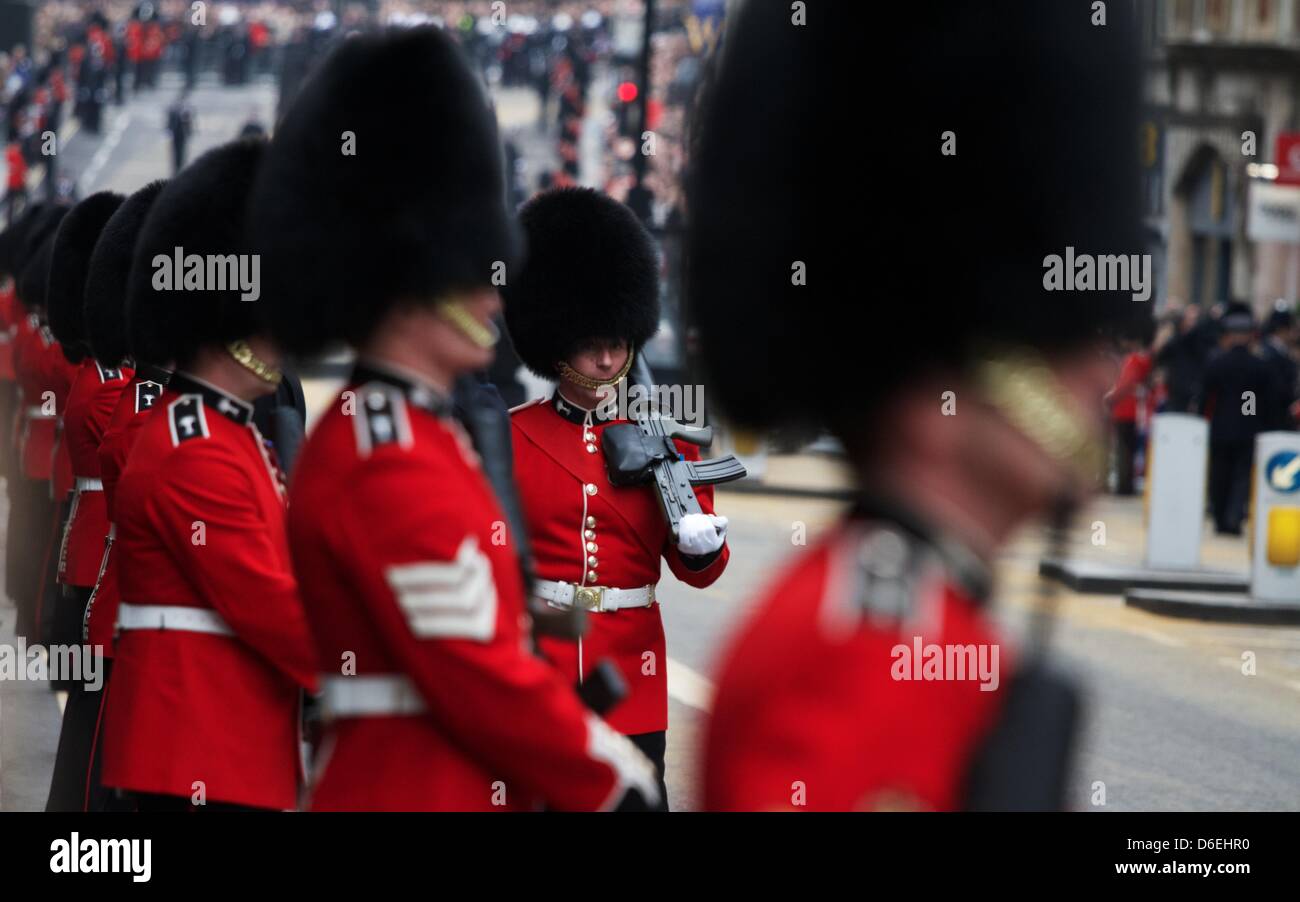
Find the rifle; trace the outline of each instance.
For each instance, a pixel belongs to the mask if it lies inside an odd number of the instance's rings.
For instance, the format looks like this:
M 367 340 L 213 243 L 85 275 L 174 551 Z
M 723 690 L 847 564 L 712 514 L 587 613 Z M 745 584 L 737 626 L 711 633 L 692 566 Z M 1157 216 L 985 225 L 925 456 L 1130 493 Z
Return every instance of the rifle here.
M 700 485 L 715 485 L 743 478 L 746 474 L 745 468 L 733 455 L 701 461 L 685 461 L 672 440 L 679 439 L 706 449 L 712 442 L 712 427 L 689 427 L 655 412 L 634 417 L 631 422 L 612 425 L 605 429 L 602 441 L 610 483 L 616 486 L 638 486 L 653 481 L 661 508 L 674 538 L 678 537 L 680 520 L 687 514 L 703 513 L 692 487 Z

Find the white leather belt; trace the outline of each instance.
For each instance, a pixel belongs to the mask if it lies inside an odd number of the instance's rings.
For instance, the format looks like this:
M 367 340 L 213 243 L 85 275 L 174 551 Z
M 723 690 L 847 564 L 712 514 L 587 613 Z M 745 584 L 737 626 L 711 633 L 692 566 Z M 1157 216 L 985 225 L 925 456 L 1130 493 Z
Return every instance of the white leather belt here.
M 41 405 L 25 407 L 24 416 L 28 419 L 55 419 L 57 414 L 46 413 Z
M 77 477 L 75 481 L 75 489 L 82 492 L 103 491 L 103 484 L 101 479 L 97 478 L 87 478 Z
M 219 614 L 214 610 L 168 605 L 141 605 L 121 603 L 118 610 L 117 628 L 121 631 L 136 630 L 163 630 L 184 631 L 226 636 L 233 636 L 234 632 Z
M 536 580 L 533 593 L 553 607 L 568 608 L 575 606 L 594 612 L 608 612 L 621 609 L 648 607 L 655 603 L 656 583 L 633 589 L 621 589 L 598 586 L 578 586 L 572 583 L 546 580 Z
M 404 675 L 365 675 L 349 676 L 325 675 L 320 678 L 322 714 L 327 719 L 354 717 L 419 715 L 426 710 L 425 704 L 414 684 Z

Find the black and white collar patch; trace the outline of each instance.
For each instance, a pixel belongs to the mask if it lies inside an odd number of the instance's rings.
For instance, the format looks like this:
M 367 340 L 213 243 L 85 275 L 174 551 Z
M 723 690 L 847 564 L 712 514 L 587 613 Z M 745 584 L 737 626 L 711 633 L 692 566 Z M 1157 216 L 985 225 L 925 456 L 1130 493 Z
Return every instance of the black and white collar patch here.
M 587 425 L 589 416 L 591 425 L 599 425 L 615 421 L 617 416 L 604 416 L 600 405 L 592 411 L 568 401 L 557 390 L 551 400 L 551 405 L 555 412 L 568 421 L 580 425 Z
M 141 381 L 136 384 L 135 395 L 135 413 L 140 413 L 152 408 L 155 403 L 161 396 L 163 392 L 163 386 L 157 382 L 147 381 Z
M 239 425 L 246 426 L 252 422 L 253 409 L 252 405 L 188 374 L 178 372 L 173 374 L 169 382 L 169 388 L 183 395 L 198 395 L 204 404 Z
M 209 434 L 204 411 L 205 403 L 198 394 L 185 394 L 173 401 L 168 408 L 170 434 L 174 446 L 178 446 L 183 442 L 197 438 L 207 438 Z
M 414 443 L 406 397 L 400 389 L 385 382 L 371 381 L 355 389 L 357 402 L 354 417 L 354 428 L 358 451 L 361 457 L 367 457 L 378 447 L 395 444 L 403 448 L 409 448 Z
M 356 386 L 365 386 L 371 383 L 381 383 L 398 390 L 409 404 L 437 416 L 446 417 L 451 415 L 453 406 L 451 401 L 437 390 L 413 377 L 409 377 L 389 367 L 378 363 L 368 361 L 356 363 L 349 383 Z
M 122 371 L 117 368 L 106 368 L 96 360 L 95 363 L 101 383 L 114 382 L 122 380 L 123 376 Z

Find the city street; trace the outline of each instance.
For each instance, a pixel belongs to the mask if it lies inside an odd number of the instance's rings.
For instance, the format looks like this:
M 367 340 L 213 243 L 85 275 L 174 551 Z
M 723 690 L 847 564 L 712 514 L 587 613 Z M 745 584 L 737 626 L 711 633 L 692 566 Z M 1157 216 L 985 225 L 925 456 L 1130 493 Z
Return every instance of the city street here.
M 1083 594 L 1061 589 L 1052 658 L 1084 685 L 1088 705 L 1068 803 L 1075 810 L 1300 810 L 1300 628 L 1239 625 L 1170 618 L 1127 607 L 1119 595 Z M 721 654 L 761 590 L 799 549 L 793 538 L 805 534 L 811 546 L 844 510 L 845 476 L 823 455 L 805 454 L 770 460 L 766 486 L 719 489 L 716 509 L 730 520 L 731 561 L 725 574 L 706 590 L 678 584 L 665 567 L 658 593 L 666 626 L 670 706 L 667 761 L 671 808 L 679 811 L 697 808 L 698 753 L 711 703 L 714 673 Z M 79 197 L 105 189 L 131 192 L 150 180 L 170 176 L 171 154 L 165 107 L 181 88 L 180 75 L 168 71 L 157 90 L 105 110 L 103 134 L 91 136 L 69 123 L 61 137 L 60 169 L 76 175 Z M 0 679 L 0 811 L 42 810 L 59 734 L 60 704 L 45 684 Z M 267 77 L 235 89 L 205 79 L 190 97 L 197 124 L 187 153 L 190 159 L 232 138 L 251 120 L 269 129 L 275 113 L 276 85 Z M 1076 556 L 1112 562 L 1138 562 L 1143 555 L 1142 499 L 1107 496 L 1078 518 L 1069 539 Z M 1028 532 L 1009 545 L 999 561 L 993 604 L 1009 637 L 1022 634 L 1039 598 L 1043 537 Z M 514 141 L 531 175 L 554 166 L 554 138 L 539 132 L 540 104 L 532 90 L 513 87 L 493 94 L 503 137 Z M 1217 537 L 1207 523 L 1201 557 L 1206 566 L 1247 569 L 1247 540 Z M 336 366 L 327 375 L 303 374 L 311 419 L 330 401 L 339 386 Z M 584 182 L 600 153 L 600 104 L 594 103 L 581 140 Z M 14 609 L 0 600 L 0 645 L 13 646 Z M 611 76 L 601 71 L 594 97 L 603 96 Z M 1106 544 L 1093 544 L 1097 523 L 1105 524 Z M 1253 674 L 1242 673 L 1245 659 L 1253 661 Z

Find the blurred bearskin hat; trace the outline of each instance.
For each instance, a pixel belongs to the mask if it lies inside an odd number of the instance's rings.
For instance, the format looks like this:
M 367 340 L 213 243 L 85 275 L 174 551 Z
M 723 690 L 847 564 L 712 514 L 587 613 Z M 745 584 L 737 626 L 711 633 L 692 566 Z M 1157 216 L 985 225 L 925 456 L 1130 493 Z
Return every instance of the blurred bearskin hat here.
M 136 242 L 152 205 L 167 184 L 166 180 L 157 180 L 143 187 L 122 202 L 105 225 L 91 255 L 84 295 L 84 329 L 90 351 L 97 360 L 106 367 L 119 367 L 131 353 L 125 314 L 125 302 Z
M 313 354 L 341 341 L 357 346 L 369 336 L 380 318 L 398 302 L 434 300 L 455 291 L 489 285 L 499 263 L 510 267 L 519 242 L 506 206 L 503 164 L 494 115 L 483 87 L 452 39 L 430 27 L 347 39 L 321 66 L 293 102 L 278 128 L 250 206 L 250 230 L 262 261 L 274 338 L 290 353 Z M 348 139 L 355 141 L 355 153 L 345 152 Z
M 44 309 L 48 284 L 53 236 L 63 218 L 69 211 L 69 207 L 59 204 L 50 204 L 38 212 L 24 238 L 23 268 L 17 282 L 18 296 L 23 305 L 29 310 Z
M 538 375 L 555 381 L 557 362 L 568 359 L 585 342 L 595 338 L 625 341 L 637 352 L 659 328 L 658 256 L 654 241 L 633 212 L 626 205 L 590 188 L 561 188 L 538 194 L 520 209 L 520 220 L 528 250 L 525 264 L 511 273 L 502 289 L 506 323 L 516 352 L 525 365 Z
M 0 234 L 0 272 L 17 280 L 23 267 L 27 235 L 44 210 L 50 206 L 44 202 L 38 202 L 25 208 L 15 221 Z
M 257 334 L 265 329 L 263 300 L 243 301 L 238 285 L 218 289 L 206 286 L 201 289 L 163 290 L 154 288 L 157 272 L 153 261 L 161 255 L 173 260 L 181 248 L 185 258 L 249 254 L 244 225 L 248 201 L 259 163 L 265 156 L 266 141 L 257 140 L 232 141 L 202 155 L 169 181 L 155 200 L 137 240 L 126 296 L 126 316 L 130 348 L 142 360 L 157 364 L 170 361 L 183 366 L 206 344 L 222 345 Z M 174 289 L 184 273 L 172 272 Z
M 1141 253 L 1138 160 L 1139 61 L 1133 2 L 1107 3 L 1105 27 L 1091 24 L 1095 12 L 1085 0 L 1009 0 L 992 16 L 984 4 L 945 2 L 928 5 L 924 16 L 901 4 L 809 4 L 804 24 L 794 23 L 789 5 L 750 2 L 733 8 L 703 84 L 690 135 L 687 265 L 691 319 L 699 330 L 710 389 L 733 419 L 752 426 L 829 425 L 852 429 L 900 387 L 921 375 L 963 371 L 989 346 L 1061 351 L 1109 331 L 1142 308 L 1128 291 L 1045 291 L 1043 279 L 1048 255 Z M 862 101 L 842 94 L 880 83 L 895 87 L 871 93 L 870 117 L 883 131 L 871 140 L 854 139 L 843 113 Z M 888 38 L 865 55 L 860 42 L 871 32 Z
M 69 361 L 78 363 L 89 353 L 84 326 L 84 301 L 90 258 L 105 225 L 124 200 L 123 195 L 106 191 L 90 195 L 72 208 L 62 220 L 53 238 L 51 249 L 51 262 L 46 297 L 46 310 L 49 327 Z

